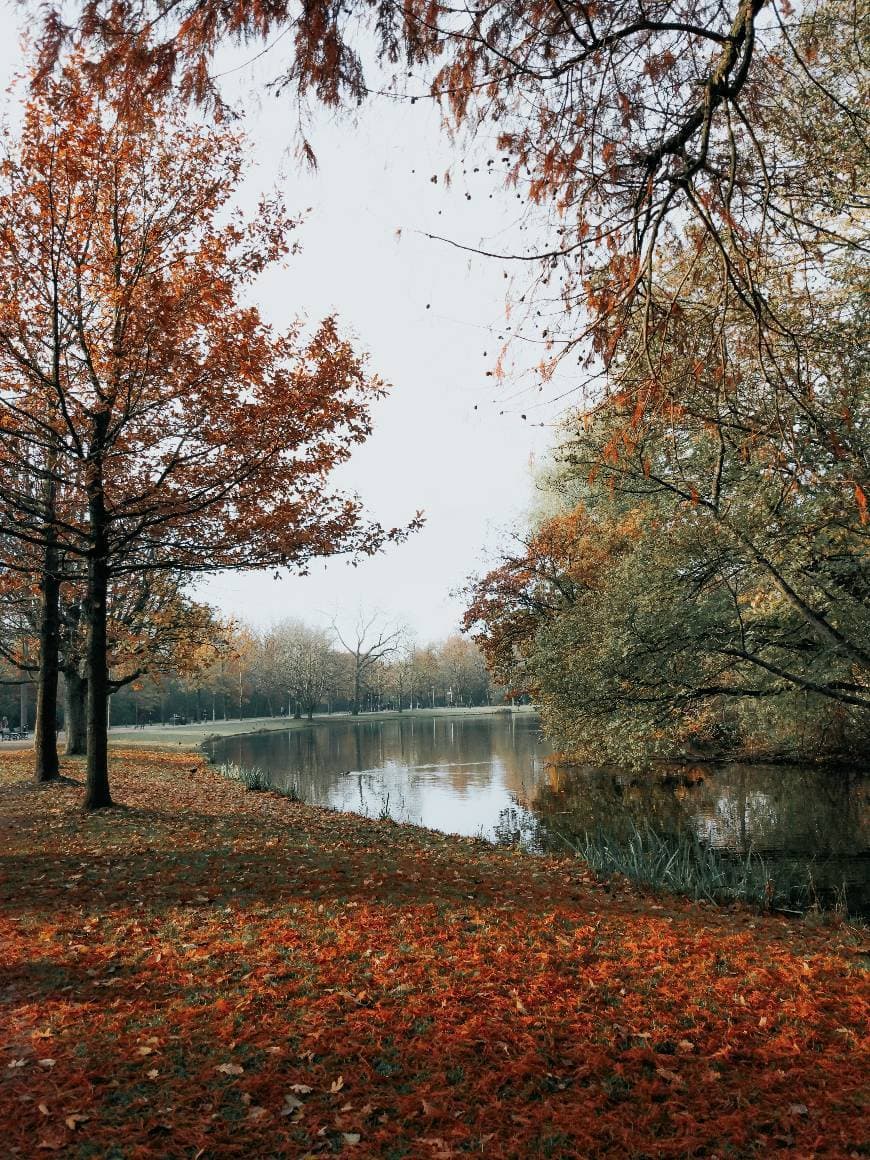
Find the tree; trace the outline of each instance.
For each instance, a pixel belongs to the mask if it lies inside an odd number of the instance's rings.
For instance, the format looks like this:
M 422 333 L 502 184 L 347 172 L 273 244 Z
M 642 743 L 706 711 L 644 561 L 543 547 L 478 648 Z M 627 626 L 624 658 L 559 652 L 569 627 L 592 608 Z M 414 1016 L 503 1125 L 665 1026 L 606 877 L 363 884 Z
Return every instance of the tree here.
M 111 695 L 129 685 L 141 684 L 142 677 L 189 676 L 203 672 L 223 646 L 228 630 L 209 607 L 190 599 L 184 592 L 179 578 L 162 572 L 120 576 L 109 590 L 107 613 L 108 687 Z M 88 678 L 86 663 L 87 637 L 81 586 L 63 585 L 61 592 L 60 668 L 64 678 L 66 754 L 77 755 L 86 753 L 86 713 Z
M 837 252 L 858 245 L 866 262 L 866 235 L 861 242 L 868 137 L 863 99 L 867 31 L 861 6 L 821 0 L 795 6 L 788 0 L 600 0 L 584 2 L 505 0 L 465 9 L 429 0 L 363 0 L 339 5 L 312 0 L 298 9 L 287 0 L 262 8 L 204 0 L 171 6 L 86 0 L 77 29 L 102 47 L 102 66 L 147 73 L 158 87 L 178 78 L 184 91 L 199 100 L 209 97 L 208 61 L 228 35 L 262 39 L 292 28 L 279 84 L 336 106 L 366 96 L 367 45 L 374 43 L 383 61 L 428 71 L 428 93 L 442 102 L 453 130 L 483 125 L 495 132 L 508 179 L 529 210 L 534 243 L 508 255 L 536 273 L 513 318 L 513 334 L 543 344 L 539 375 L 544 381 L 571 355 L 585 368 L 577 386 L 608 400 L 614 374 L 628 361 L 635 363 L 635 407 L 655 406 L 660 397 L 655 351 L 682 303 L 686 284 L 662 277 L 674 249 L 697 248 L 707 255 L 706 291 L 723 315 L 739 304 L 757 353 L 756 372 L 774 392 L 781 389 L 778 357 L 789 344 L 799 360 L 813 333 L 794 328 L 768 273 L 779 268 L 811 299 Z M 55 14 L 47 21 L 46 67 L 69 31 Z M 706 351 L 725 382 L 729 353 L 715 344 Z M 150 47 L 137 33 L 143 24 L 161 31 Z M 863 484 L 852 489 L 856 506 L 868 502 Z M 368 21 L 374 27 L 374 40 L 358 33 Z
M 133 106 L 121 84 L 100 93 L 84 76 L 82 60 L 73 60 L 25 105 L 22 132 L 0 168 L 0 268 L 7 293 L 0 307 L 0 471 L 2 486 L 0 532 L 62 560 L 79 560 L 86 569 L 88 809 L 111 804 L 107 766 L 107 603 L 112 583 L 132 574 L 291 566 L 338 551 L 371 552 L 403 534 L 363 522 L 359 500 L 335 495 L 324 486 L 330 471 L 370 432 L 368 404 L 384 390 L 328 318 L 303 342 L 299 323 L 279 334 L 263 322 L 256 308 L 241 302 L 263 268 L 287 254 L 292 222 L 277 199 L 263 201 L 256 221 L 225 220 L 230 198 L 242 175 L 243 141 L 234 131 L 193 123 L 171 97 L 144 96 Z
M 657 347 L 661 401 L 656 407 L 636 407 L 632 364 L 627 361 L 613 378 L 625 389 L 619 405 L 577 415 L 566 427 L 555 479 L 563 511 L 544 517 L 518 551 L 470 587 L 466 627 L 477 634 L 494 673 L 539 700 L 548 732 L 566 752 L 589 759 L 623 760 L 704 743 L 719 750 L 744 746 L 806 758 L 825 752 L 854 758 L 870 735 L 870 572 L 867 565 L 867 521 L 855 498 L 856 468 L 868 447 L 867 375 L 861 371 L 861 325 L 851 311 L 831 313 L 837 339 L 824 331 L 816 311 L 817 343 L 789 378 L 788 351 L 780 351 L 781 389 L 775 392 L 755 370 L 751 322 L 737 309 L 721 320 L 695 263 L 696 296 L 688 296 L 689 273 L 682 267 L 684 306 Z M 703 356 L 708 342 L 727 344 L 730 374 L 724 383 Z M 797 326 L 797 302 L 788 305 Z
M 295 709 L 295 715 L 300 717 L 303 712 L 311 719 L 314 712 L 323 700 L 334 674 L 333 656 L 330 635 L 326 630 L 308 626 L 297 620 L 286 620 L 268 630 L 263 639 L 263 653 L 269 657 L 268 675 L 273 688 L 280 689 L 283 694 L 288 695 Z
M 41 549 L 17 543 L 9 537 L 0 537 L 3 561 L 0 572 L 0 653 L 18 672 L 22 695 L 21 728 L 26 729 L 24 706 L 25 689 L 31 680 L 35 680 L 37 694 L 34 726 L 35 778 L 40 783 L 56 780 L 59 776 L 56 734 L 58 704 L 60 563 L 52 535 L 50 531 Z M 40 493 L 49 511 L 53 500 L 53 488 L 44 486 L 36 490 L 35 498 L 38 505 Z
M 67 26 L 57 8 L 48 10 L 44 41 L 45 68 L 75 30 L 100 46 L 104 70 L 126 69 L 160 87 L 174 83 L 196 100 L 220 99 L 208 70 L 215 51 L 227 40 L 269 41 L 290 31 L 276 84 L 303 99 L 310 93 L 329 106 L 360 102 L 368 93 L 366 71 L 373 46 L 383 62 L 402 75 L 424 68 L 429 82 L 410 99 L 430 94 L 440 100 L 454 128 L 492 125 L 509 177 L 531 204 L 548 208 L 551 233 L 543 245 L 514 256 L 541 263 L 541 285 L 557 287 L 556 302 L 566 313 L 566 321 L 540 324 L 553 357 L 590 335 L 606 362 L 621 337 L 626 312 L 643 305 L 667 231 L 692 223 L 714 240 L 739 234 L 739 258 L 723 262 L 723 284 L 744 297 L 762 330 L 775 323 L 751 276 L 758 241 L 787 232 L 811 245 L 812 207 L 772 140 L 783 110 L 778 95 L 787 80 L 827 93 L 838 115 L 859 119 L 859 88 L 840 92 L 828 84 L 832 60 L 842 45 L 861 46 L 860 5 L 821 2 L 798 7 L 785 0 L 597 0 L 593 3 L 552 0 L 495 0 L 483 7 L 463 8 L 434 0 L 359 0 L 341 4 L 311 0 L 300 6 L 279 0 L 265 9 L 242 1 L 194 0 L 168 6 L 139 0 L 84 0 L 76 27 Z M 577 331 L 578 309 L 588 318 Z
M 374 671 L 377 665 L 386 658 L 391 657 L 398 651 L 405 629 L 384 623 L 381 613 L 365 613 L 360 610 L 352 626 L 343 630 L 333 621 L 332 630 L 337 640 L 350 658 L 352 686 L 351 713 L 358 716 L 360 710 L 362 690 L 367 676 Z
M 444 641 L 439 650 L 439 659 L 449 703 L 453 706 L 485 704 L 490 700 L 491 691 L 486 666 L 481 653 L 473 642 L 455 632 Z
M 601 563 L 594 590 L 571 594 L 567 603 L 530 618 L 528 607 L 539 591 L 523 573 L 538 570 L 536 551 L 506 562 L 473 592 L 472 618 L 486 625 L 486 647 L 507 667 L 507 632 L 514 620 L 528 671 L 568 749 L 637 747 L 641 735 L 667 743 L 716 721 L 746 735 L 749 719 L 764 720 L 771 738 L 827 738 L 845 753 L 864 745 L 870 696 L 870 588 L 867 571 L 868 405 L 865 310 L 860 286 L 869 242 L 860 207 L 868 169 L 867 133 L 852 108 L 862 72 L 862 49 L 857 37 L 836 43 L 837 11 L 821 4 L 806 11 L 795 33 L 795 50 L 812 58 L 813 69 L 802 71 L 773 58 L 768 78 L 757 82 L 766 103 L 754 126 L 753 152 L 766 160 L 763 175 L 740 186 L 743 211 L 719 230 L 691 220 L 655 256 L 642 297 L 623 311 L 608 354 L 605 392 L 571 420 L 560 452 L 575 495 L 596 522 L 631 517 L 639 522 L 634 544 Z M 769 727 L 796 717 L 798 701 L 810 731 Z M 729 169 L 734 181 L 746 160 L 742 155 Z M 558 576 L 571 570 L 557 561 Z
M 137 576 L 123 576 L 111 588 L 107 613 L 109 684 L 111 694 L 149 674 L 182 674 L 197 667 L 197 655 L 223 633 L 210 608 L 187 599 L 177 578 L 155 572 Z M 60 583 L 57 598 L 58 621 L 55 659 L 64 684 L 64 721 L 67 755 L 85 754 L 87 674 L 85 668 L 86 632 L 83 603 L 84 583 L 82 579 Z M 39 575 L 28 575 L 22 570 L 23 554 L 18 552 L 18 571 L 7 571 L 0 598 L 0 655 L 22 675 L 16 678 L 27 682 L 42 675 L 40 631 L 44 623 L 44 601 L 40 595 Z M 39 702 L 36 717 L 38 780 L 51 780 L 44 775 L 44 753 L 50 752 L 57 769 L 56 712 L 48 718 Z

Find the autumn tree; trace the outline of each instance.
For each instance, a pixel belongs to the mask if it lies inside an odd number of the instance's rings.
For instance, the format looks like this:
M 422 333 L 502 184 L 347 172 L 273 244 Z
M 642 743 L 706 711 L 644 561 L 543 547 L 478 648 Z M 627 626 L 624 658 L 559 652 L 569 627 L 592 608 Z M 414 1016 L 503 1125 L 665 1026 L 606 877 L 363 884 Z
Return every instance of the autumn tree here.
M 86 81 L 81 60 L 74 60 L 26 103 L 20 134 L 0 167 L 0 266 L 6 293 L 0 306 L 2 534 L 85 567 L 88 764 L 86 807 L 111 805 L 107 771 L 108 597 L 112 585 L 132 574 L 293 565 L 338 551 L 371 552 L 396 534 L 363 522 L 359 500 L 335 495 L 324 486 L 329 473 L 369 432 L 368 403 L 383 390 L 328 318 L 305 340 L 299 323 L 277 333 L 245 299 L 263 268 L 287 255 L 292 225 L 278 199 L 265 199 L 250 224 L 231 212 L 230 199 L 242 173 L 243 143 L 238 132 L 194 123 L 170 97 L 144 96 L 133 104 L 121 85 L 100 90 Z
M 636 407 L 632 363 L 627 360 L 613 377 L 627 388 L 621 399 L 567 421 L 555 474 L 561 511 L 543 516 L 521 547 L 470 587 L 466 627 L 476 634 L 494 673 L 539 701 L 549 733 L 564 751 L 589 759 L 625 760 L 702 744 L 719 751 L 748 747 L 776 756 L 857 755 L 870 735 L 870 573 L 867 566 L 867 521 L 854 492 L 866 483 L 855 471 L 868 446 L 866 373 L 861 371 L 861 324 L 849 310 L 828 317 L 838 338 L 822 329 L 823 312 L 815 313 L 816 344 L 782 391 L 771 391 L 756 370 L 752 320 L 736 309 L 723 321 L 704 290 L 703 263 L 692 261 L 696 297 L 687 296 L 687 269 L 682 267 L 684 305 L 657 353 L 662 400 L 656 407 Z M 728 344 L 727 380 L 703 357 L 707 343 Z M 780 352 L 780 374 L 789 367 L 787 351 Z M 787 305 L 798 324 L 797 301 Z
M 34 683 L 37 691 L 34 728 L 35 773 L 37 782 L 49 782 L 59 777 L 56 730 L 58 712 L 60 559 L 48 525 L 43 518 L 40 531 L 48 536 L 43 544 L 22 543 L 13 537 L 0 535 L 0 654 L 12 667 L 16 674 L 13 680 Z M 37 510 L 47 515 L 55 489 L 33 480 L 29 486 L 23 463 L 19 462 L 15 479 L 27 488 Z
M 415 689 L 414 674 L 414 648 L 407 641 L 393 656 L 389 665 L 388 672 L 391 693 L 395 693 L 395 702 L 398 712 L 404 712 L 406 697 L 409 709 L 413 707 Z
M 488 701 L 491 691 L 485 662 L 480 651 L 470 639 L 455 632 L 443 642 L 438 651 L 439 664 L 449 703 L 454 706 L 484 704 Z
M 463 619 L 463 630 L 470 634 L 480 649 L 494 679 L 513 696 L 527 695 L 538 701 L 543 693 L 532 663 L 539 632 L 577 604 L 582 595 L 597 593 L 605 583 L 608 570 L 616 559 L 629 551 L 640 530 L 639 514 L 612 512 L 606 506 L 591 512 L 587 503 L 578 501 L 559 514 L 545 519 L 525 537 L 517 537 L 516 549 L 506 553 L 490 572 L 471 581 L 464 592 L 468 604 Z
M 255 691 L 264 697 L 270 717 L 287 707 L 287 712 L 299 717 L 305 712 L 311 719 L 315 710 L 325 697 L 327 689 L 334 678 L 335 658 L 329 633 L 322 629 L 312 627 L 297 619 L 287 618 L 254 635 L 254 654 L 252 660 L 252 674 Z
M 727 167 L 731 216 L 716 197 L 695 195 L 692 212 L 650 258 L 641 293 L 625 303 L 602 351 L 606 375 L 600 392 L 570 420 L 560 453 L 589 514 L 601 521 L 609 510 L 642 517 L 634 547 L 602 568 L 595 598 L 576 594 L 552 615 L 529 618 L 527 572 L 536 566 L 535 552 L 507 561 L 471 595 L 494 660 L 508 663 L 507 632 L 516 623 L 532 677 L 569 749 L 614 743 L 637 748 L 640 732 L 650 741 L 673 742 L 686 724 L 725 723 L 739 733 L 751 716 L 770 724 L 802 716 L 817 723 L 809 732 L 853 752 L 866 735 L 870 649 L 867 573 L 868 393 L 863 275 L 868 245 L 864 208 L 868 161 L 866 128 L 855 104 L 865 70 L 860 31 L 844 6 L 807 6 L 792 30 L 779 27 L 787 48 L 754 83 L 759 104 L 738 122 Z M 773 729 L 788 746 L 807 730 Z
M 794 328 L 766 273 L 776 267 L 812 294 L 836 250 L 854 244 L 854 227 L 865 211 L 867 132 L 865 109 L 867 25 L 861 5 L 820 0 L 796 6 L 787 0 L 603 0 L 566 3 L 561 0 L 499 0 L 477 9 L 424 0 L 361 0 L 339 5 L 313 0 L 299 7 L 280 0 L 265 10 L 244 1 L 195 0 L 167 7 L 140 0 L 84 0 L 70 26 L 54 10 L 47 19 L 43 54 L 46 68 L 74 28 L 101 51 L 99 68 L 127 70 L 160 88 L 174 83 L 196 100 L 218 97 L 207 65 L 227 37 L 256 41 L 282 35 L 277 85 L 300 100 L 311 94 L 332 107 L 365 99 L 373 49 L 394 75 L 396 94 L 438 99 L 453 130 L 494 132 L 507 180 L 527 208 L 528 244 L 501 255 L 531 272 L 512 319 L 513 335 L 540 343 L 539 375 L 546 381 L 571 355 L 583 366 L 573 383 L 596 401 L 611 395 L 610 373 L 628 358 L 636 363 L 636 407 L 655 406 L 660 385 L 650 343 L 661 339 L 683 298 L 683 283 L 673 280 L 666 300 L 662 270 L 675 246 L 699 247 L 710 255 L 705 291 L 724 314 L 737 302 L 753 327 L 759 376 L 778 391 L 778 355 L 790 343 L 799 359 L 808 335 Z M 728 353 L 720 347 L 708 351 L 726 377 Z M 422 87 L 406 93 L 408 73 L 421 74 Z
M 609 358 L 625 312 L 643 301 L 666 230 L 692 222 L 715 239 L 739 233 L 741 258 L 722 271 L 734 292 L 744 294 L 762 329 L 770 323 L 763 297 L 753 297 L 751 264 L 758 237 L 784 232 L 805 239 L 809 201 L 770 138 L 783 108 L 778 96 L 785 80 L 827 93 L 838 111 L 852 118 L 860 116 L 860 89 L 843 92 L 828 84 L 833 56 L 843 44 L 861 47 L 861 5 L 820 2 L 796 7 L 786 0 L 597 0 L 593 3 L 556 0 L 496 0 L 482 8 L 464 8 L 434 0 L 354 0 L 340 5 L 314 0 L 300 6 L 280 0 L 265 8 L 242 1 L 193 0 L 169 6 L 138 0 L 83 0 L 66 22 L 59 8 L 48 10 L 43 47 L 45 68 L 72 34 L 84 35 L 100 49 L 103 69 L 126 69 L 158 86 L 174 85 L 196 100 L 220 99 L 208 65 L 226 40 L 255 42 L 281 38 L 275 86 L 301 100 L 310 95 L 332 107 L 366 99 L 373 53 L 396 74 L 394 90 L 413 99 L 431 95 L 441 102 L 454 128 L 492 126 L 512 181 L 529 202 L 552 210 L 550 236 L 517 257 L 542 260 L 544 278 L 573 321 L 557 329 L 569 347 L 578 340 L 576 307 L 585 312 L 600 353 Z M 422 73 L 422 86 L 408 93 L 400 81 L 410 73 Z M 545 338 L 554 339 L 553 326 L 544 322 Z
M 188 678 L 209 668 L 225 643 L 226 628 L 211 608 L 188 597 L 179 579 L 170 573 L 153 572 L 142 575 L 123 575 L 110 587 L 107 609 L 108 688 L 111 695 L 130 685 L 139 684 L 146 675 L 156 679 L 170 676 Z M 86 753 L 86 714 L 88 679 L 86 660 L 87 630 L 80 587 L 64 584 L 61 590 L 60 666 L 64 684 L 64 714 L 67 755 Z

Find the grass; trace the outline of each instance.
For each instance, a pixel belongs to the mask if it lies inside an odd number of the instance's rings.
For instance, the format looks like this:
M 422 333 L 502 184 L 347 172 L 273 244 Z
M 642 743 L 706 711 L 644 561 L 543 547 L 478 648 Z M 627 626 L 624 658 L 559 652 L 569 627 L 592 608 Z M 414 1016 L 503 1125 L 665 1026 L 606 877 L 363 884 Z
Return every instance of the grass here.
M 238 782 L 250 792 L 266 792 L 272 789 L 269 779 L 266 773 L 258 767 L 249 767 L 227 762 L 216 767 L 223 776 Z
M 840 896 L 829 898 L 820 896 L 810 868 L 787 861 L 773 864 L 751 850 L 744 856 L 718 850 L 704 843 L 694 833 L 662 834 L 652 827 L 632 820 L 629 831 L 617 835 L 602 829 L 571 839 L 559 834 L 566 846 L 596 872 L 605 875 L 619 874 L 657 891 L 668 891 L 694 899 L 720 903 L 738 901 L 762 907 L 844 908 Z
M 242 785 L 250 792 L 273 792 L 279 794 L 292 802 L 301 803 L 304 799 L 296 783 L 286 786 L 274 785 L 267 773 L 258 767 L 248 767 L 231 762 L 227 762 L 215 766 L 221 775 Z
M 37 788 L 30 780 L 26 753 L 0 756 L 0 1109 L 4 1156 L 175 1160 L 342 1155 L 358 1160 L 405 1156 L 414 1160 L 483 1155 L 511 1160 L 695 1156 L 844 1158 L 860 1155 L 866 1139 L 866 934 L 832 918 L 817 924 L 646 893 L 616 877 L 603 884 L 577 857 L 531 856 L 392 822 L 321 810 L 272 793 L 255 793 L 189 755 L 128 750 L 111 756 L 115 809 L 83 815 L 80 766 L 64 761 L 68 781 Z

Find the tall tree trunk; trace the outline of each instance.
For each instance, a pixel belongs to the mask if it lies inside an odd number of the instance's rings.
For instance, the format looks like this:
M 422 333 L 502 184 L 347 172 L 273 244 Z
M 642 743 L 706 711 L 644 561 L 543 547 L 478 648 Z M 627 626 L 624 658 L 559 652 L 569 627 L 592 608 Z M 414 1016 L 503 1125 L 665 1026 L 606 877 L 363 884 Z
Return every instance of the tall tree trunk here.
M 50 532 L 44 552 L 41 583 L 39 656 L 40 660 L 37 689 L 35 732 L 35 775 L 37 783 L 47 782 L 59 778 L 59 763 L 57 747 L 57 725 L 59 662 L 59 604 L 58 551 Z
M 352 708 L 352 715 L 359 715 L 360 707 L 360 672 L 358 666 L 355 670 L 354 679 L 354 690 Z
M 86 669 L 88 686 L 86 703 L 87 763 L 85 809 L 92 810 L 112 806 L 108 775 L 108 699 L 110 690 L 107 657 L 108 539 L 105 503 L 101 483 L 94 486 L 89 497 L 89 515 L 92 547 L 88 562 L 86 611 L 87 621 L 87 640 Z
M 66 670 L 64 674 L 65 692 L 65 712 L 66 754 L 70 756 L 80 756 L 86 754 L 86 714 L 87 682 L 76 670 Z

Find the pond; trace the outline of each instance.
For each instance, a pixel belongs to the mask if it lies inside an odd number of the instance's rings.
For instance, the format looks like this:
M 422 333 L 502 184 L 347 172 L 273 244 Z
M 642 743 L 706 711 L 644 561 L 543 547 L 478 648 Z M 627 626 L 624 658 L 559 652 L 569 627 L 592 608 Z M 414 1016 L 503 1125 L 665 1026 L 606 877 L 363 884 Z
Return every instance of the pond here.
M 533 714 L 502 712 L 485 715 L 445 715 L 323 721 L 291 730 L 230 737 L 213 742 L 208 753 L 215 763 L 260 770 L 276 790 L 297 794 L 308 803 L 521 846 L 533 852 L 577 850 L 602 869 L 622 869 L 643 879 L 647 862 L 669 870 L 687 858 L 696 874 L 698 859 L 726 869 L 732 880 L 738 868 L 750 866 L 754 875 L 777 882 L 777 900 L 798 903 L 846 901 L 852 913 L 870 910 L 870 844 L 867 823 L 870 800 L 870 779 L 860 774 L 782 765 L 712 764 L 660 767 L 645 773 L 614 768 L 548 766 L 545 760 L 550 749 Z

